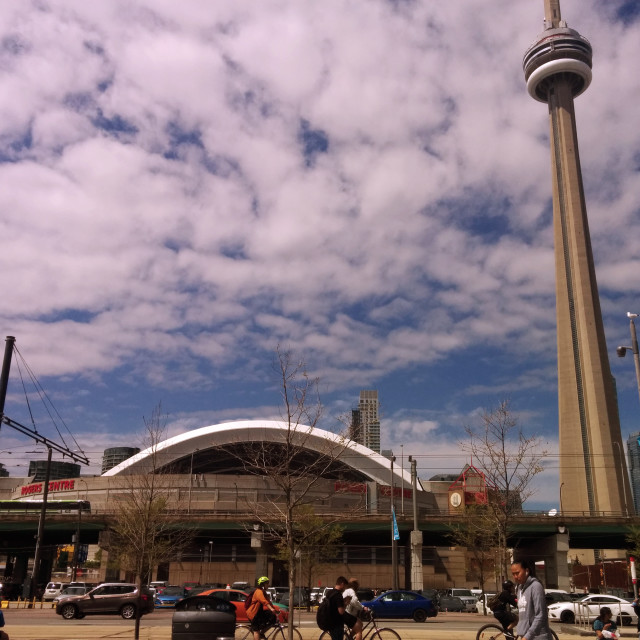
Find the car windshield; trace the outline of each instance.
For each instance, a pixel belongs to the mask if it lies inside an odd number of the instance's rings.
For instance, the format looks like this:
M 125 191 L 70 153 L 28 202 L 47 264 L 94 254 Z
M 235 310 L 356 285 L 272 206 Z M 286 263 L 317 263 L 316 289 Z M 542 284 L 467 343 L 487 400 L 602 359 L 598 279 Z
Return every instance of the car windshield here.
M 456 589 L 452 592 L 454 596 L 473 596 L 473 594 L 470 590 L 462 589 Z
M 77 594 L 83 595 L 85 591 L 86 590 L 82 587 L 70 587 L 72 588 L 67 588 L 62 591 L 61 595 L 79 595 Z
M 184 589 L 181 587 L 166 587 L 163 591 L 161 595 L 166 596 L 184 595 Z

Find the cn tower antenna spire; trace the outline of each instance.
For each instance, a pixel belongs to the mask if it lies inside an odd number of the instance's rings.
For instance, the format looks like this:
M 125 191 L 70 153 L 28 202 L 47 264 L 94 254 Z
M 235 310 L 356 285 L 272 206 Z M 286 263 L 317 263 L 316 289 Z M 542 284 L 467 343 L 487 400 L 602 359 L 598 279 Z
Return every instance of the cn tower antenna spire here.
M 560 0 L 545 0 L 545 28 L 558 28 L 560 25 L 561 17 L 560 4 Z

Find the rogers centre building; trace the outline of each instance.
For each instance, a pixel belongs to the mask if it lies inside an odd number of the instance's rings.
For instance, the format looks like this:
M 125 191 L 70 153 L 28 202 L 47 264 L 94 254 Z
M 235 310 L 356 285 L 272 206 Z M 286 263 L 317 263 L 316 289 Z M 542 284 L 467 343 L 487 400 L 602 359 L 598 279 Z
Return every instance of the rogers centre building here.
M 172 562 L 156 568 L 154 578 L 176 584 L 188 581 L 206 583 L 253 582 L 258 575 L 271 575 L 273 584 L 286 584 L 286 568 L 275 557 L 274 548 L 261 538 L 260 528 L 252 514 L 256 504 L 278 503 L 279 489 L 268 474 L 247 473 L 242 466 L 243 449 L 262 446 L 272 459 L 265 462 L 268 469 L 281 454 L 287 437 L 287 423 L 257 420 L 222 423 L 183 433 L 137 454 L 101 475 L 51 481 L 48 500 L 84 500 L 90 502 L 91 511 L 77 518 L 49 513 L 45 525 L 43 563 L 50 573 L 58 544 L 68 544 L 79 525 L 81 542 L 101 545 L 100 580 L 124 579 L 125 573 L 108 568 L 109 522 L 125 492 L 135 486 L 136 478 L 153 472 L 162 474 L 163 489 L 169 496 L 169 508 L 180 512 L 185 523 L 197 529 L 193 545 Z M 320 457 L 331 458 L 320 480 L 312 484 L 311 494 L 315 514 L 329 518 L 340 514 L 344 542 L 333 564 L 325 565 L 313 575 L 313 584 L 331 585 L 339 573 L 357 575 L 362 585 L 385 588 L 392 584 L 391 557 L 391 484 L 399 530 L 399 586 L 410 586 L 410 533 L 413 528 L 413 495 L 411 473 L 371 450 L 324 430 L 300 426 L 290 433 L 297 451 L 290 466 L 301 473 Z M 424 585 L 439 588 L 464 583 L 464 552 L 450 549 L 440 540 L 442 547 L 424 546 L 422 550 Z M 0 532 L 6 542 L 3 550 L 0 546 L 0 567 L 3 552 L 13 568 L 12 581 L 19 581 L 28 568 L 30 551 L 21 546 L 31 521 L 23 515 L 21 530 L 14 514 L 15 532 L 22 531 L 21 539 L 12 536 L 3 517 Z M 0 484 L 0 497 L 15 500 L 40 500 L 44 483 L 30 483 L 28 478 L 16 487 L 17 478 L 3 478 Z M 416 506 L 419 518 L 443 513 L 434 493 L 425 490 L 417 479 Z M 48 580 L 48 575 L 39 575 L 38 583 Z

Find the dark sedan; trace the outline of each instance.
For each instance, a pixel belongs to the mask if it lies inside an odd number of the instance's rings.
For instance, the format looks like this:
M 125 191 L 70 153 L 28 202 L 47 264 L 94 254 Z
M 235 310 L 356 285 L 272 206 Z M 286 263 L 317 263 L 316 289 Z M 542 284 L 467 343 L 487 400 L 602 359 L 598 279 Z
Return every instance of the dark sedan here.
M 172 622 L 172 640 L 202 640 L 206 639 L 233 640 L 235 632 L 236 616 L 234 604 L 213 596 L 196 595 L 183 599 L 176 604 Z
M 425 622 L 427 618 L 437 616 L 437 608 L 433 605 L 432 600 L 418 593 L 411 591 L 397 590 L 399 591 L 388 591 L 370 601 L 361 602 L 364 606 L 372 610 L 377 618 L 412 618 L 417 622 Z

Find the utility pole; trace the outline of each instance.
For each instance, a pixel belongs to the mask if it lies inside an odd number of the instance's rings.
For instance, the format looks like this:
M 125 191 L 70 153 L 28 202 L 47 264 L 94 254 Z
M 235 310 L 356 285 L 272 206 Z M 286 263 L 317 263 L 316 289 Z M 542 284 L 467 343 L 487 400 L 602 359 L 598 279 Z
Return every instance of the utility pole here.
M 407 458 L 411 465 L 412 498 L 413 506 L 413 529 L 411 532 L 411 589 L 414 591 L 421 591 L 424 585 L 423 580 L 422 551 L 423 536 L 418 526 L 417 495 L 417 462 L 411 455 Z

